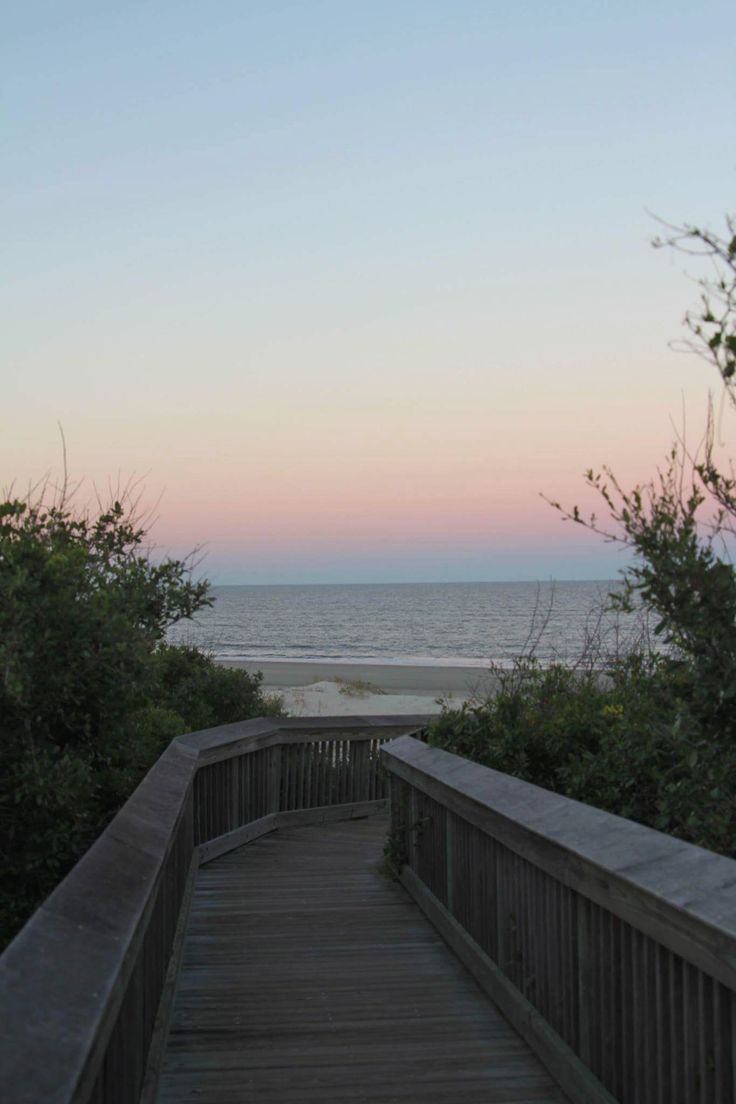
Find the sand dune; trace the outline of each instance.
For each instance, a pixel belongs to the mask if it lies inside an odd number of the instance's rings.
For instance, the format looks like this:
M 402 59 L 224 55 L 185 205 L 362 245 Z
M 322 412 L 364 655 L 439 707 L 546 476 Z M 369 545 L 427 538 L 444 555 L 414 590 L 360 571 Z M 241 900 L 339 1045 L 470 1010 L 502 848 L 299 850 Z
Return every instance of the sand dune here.
M 483 667 L 433 666 L 318 661 L 280 661 L 220 660 L 224 665 L 241 667 L 264 674 L 264 690 L 280 694 L 289 713 L 299 716 L 417 713 L 438 713 L 441 707 L 436 699 L 446 699 L 457 705 L 473 697 L 483 696 L 494 688 L 493 678 Z

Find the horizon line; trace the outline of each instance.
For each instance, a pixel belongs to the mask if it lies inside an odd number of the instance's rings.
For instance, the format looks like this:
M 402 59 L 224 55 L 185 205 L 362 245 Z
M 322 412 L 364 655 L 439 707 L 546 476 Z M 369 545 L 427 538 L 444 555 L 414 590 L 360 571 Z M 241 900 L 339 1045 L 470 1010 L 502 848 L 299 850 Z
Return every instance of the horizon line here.
M 566 578 L 546 577 L 548 578 L 524 579 L 425 580 L 410 581 L 406 580 L 345 581 L 297 582 L 212 582 L 211 587 L 232 586 L 264 587 L 345 586 L 395 586 L 476 585 L 504 585 L 523 584 L 538 585 L 552 583 L 614 583 L 622 581 L 617 577 L 597 578 Z

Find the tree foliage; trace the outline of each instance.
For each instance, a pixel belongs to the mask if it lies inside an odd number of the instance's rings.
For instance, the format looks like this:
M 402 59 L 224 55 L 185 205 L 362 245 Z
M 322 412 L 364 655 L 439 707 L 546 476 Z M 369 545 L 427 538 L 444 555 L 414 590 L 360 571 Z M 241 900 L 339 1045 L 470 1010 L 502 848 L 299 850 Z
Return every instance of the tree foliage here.
M 499 690 L 484 702 L 444 711 L 430 729 L 430 743 L 506 773 L 725 854 L 736 854 L 736 746 L 703 739 L 698 719 L 691 708 L 689 684 L 662 657 L 634 655 L 612 663 L 603 679 L 600 673 L 583 667 L 574 670 L 556 663 L 544 669 L 528 658 L 519 660 L 512 670 L 496 670 Z
M 94 512 L 77 510 L 65 492 L 23 500 L 10 497 L 0 505 L 0 843 L 6 862 L 0 900 L 0 938 L 10 936 L 85 850 L 176 734 L 279 710 L 261 694 L 260 676 L 218 667 L 209 656 L 165 644 L 166 628 L 211 603 L 207 582 L 193 580 L 188 562 L 174 559 L 154 560 L 146 547 L 146 527 L 137 520 L 134 505 L 124 498 Z
M 51 744 L 61 747 L 95 741 L 148 696 L 151 688 L 151 652 L 164 636 L 168 626 L 210 604 L 207 582 L 193 582 L 186 563 L 170 558 L 156 564 L 145 551 L 146 532 L 120 500 L 95 516 L 73 510 L 61 496 L 58 502 L 9 500 L 0 506 L 0 723 L 4 732 L 22 735 L 36 746 Z
M 736 215 L 725 215 L 725 236 L 691 225 L 675 226 L 664 224 L 667 233 L 654 239 L 654 248 L 673 248 L 684 254 L 706 260 L 709 264 L 710 273 L 697 279 L 701 290 L 699 306 L 687 312 L 684 321 L 690 336 L 683 343 L 685 348 L 701 357 L 714 366 L 729 391 L 730 400 L 736 403 L 736 393 L 733 389 L 736 375 Z

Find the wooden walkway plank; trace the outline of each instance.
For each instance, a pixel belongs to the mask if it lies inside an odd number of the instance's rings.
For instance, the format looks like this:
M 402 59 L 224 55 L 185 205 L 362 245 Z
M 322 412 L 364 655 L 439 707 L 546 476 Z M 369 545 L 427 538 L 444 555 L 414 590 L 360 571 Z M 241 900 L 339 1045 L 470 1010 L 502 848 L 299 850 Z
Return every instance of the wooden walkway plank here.
M 159 1090 L 159 1104 L 200 1101 L 204 1104 L 316 1104 L 330 1101 L 415 1104 L 562 1104 L 564 1099 L 547 1072 L 455 958 L 403 889 L 380 874 L 381 851 L 387 830 L 384 817 L 283 830 L 241 847 L 201 868 L 198 875 Z

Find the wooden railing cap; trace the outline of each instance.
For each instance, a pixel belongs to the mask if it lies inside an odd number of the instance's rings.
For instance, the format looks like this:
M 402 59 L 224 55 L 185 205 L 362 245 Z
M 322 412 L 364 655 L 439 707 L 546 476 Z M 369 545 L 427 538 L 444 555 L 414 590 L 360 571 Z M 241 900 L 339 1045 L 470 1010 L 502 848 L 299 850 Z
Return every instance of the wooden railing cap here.
M 694 939 L 707 957 L 707 965 L 698 951 L 699 963 L 732 986 L 736 983 L 736 861 L 650 828 L 523 781 L 404 735 L 383 746 L 382 756 L 390 771 L 428 793 L 567 885 L 610 909 L 630 923 L 642 919 L 641 929 L 664 937 L 666 943 L 682 954 L 683 939 Z
M 434 714 L 393 714 L 369 715 L 356 714 L 354 715 L 344 715 L 308 717 L 292 717 L 277 719 L 278 727 L 286 733 L 295 730 L 314 731 L 353 728 L 366 728 L 380 730 L 384 728 L 400 727 L 409 729 L 413 728 L 422 729 L 434 718 Z
M 274 733 L 280 728 L 280 719 L 276 718 L 266 717 L 242 721 L 185 734 L 175 738 L 174 745 L 182 749 L 197 753 L 243 740 L 249 737 L 254 737 Z
M 110 1001 L 125 983 L 133 952 L 194 773 L 194 764 L 170 745 L 104 832 L 28 921 L 0 958 L 0 988 L 7 1019 L 0 1048 L 5 1089 L 12 1087 L 11 1100 L 22 1100 L 25 1085 L 29 1102 L 72 1101 L 94 1064 L 96 1049 L 104 1043 Z

